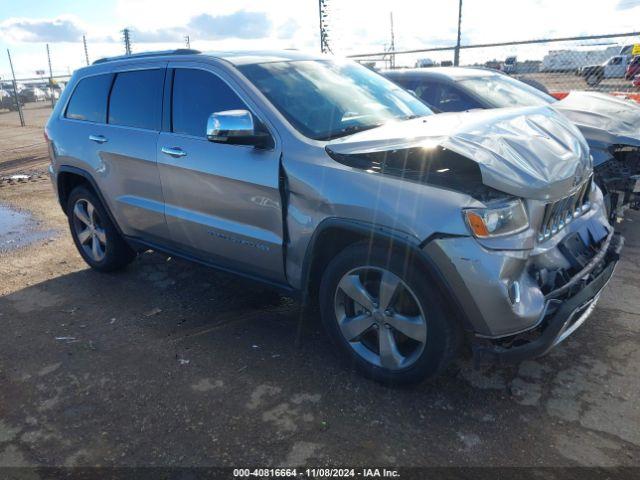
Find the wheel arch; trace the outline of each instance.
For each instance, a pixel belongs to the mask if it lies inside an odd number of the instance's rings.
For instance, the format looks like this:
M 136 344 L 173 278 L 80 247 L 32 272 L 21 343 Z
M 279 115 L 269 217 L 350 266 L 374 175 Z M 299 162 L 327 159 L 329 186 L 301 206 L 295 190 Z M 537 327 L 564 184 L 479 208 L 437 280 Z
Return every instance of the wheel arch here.
M 460 326 L 469 330 L 469 324 L 452 288 L 445 277 L 436 264 L 423 249 L 426 243 L 442 235 L 436 234 L 421 242 L 417 238 L 402 232 L 385 227 L 350 219 L 338 218 L 329 218 L 322 221 L 315 230 L 306 251 L 302 271 L 301 295 L 304 303 L 312 303 L 317 300 L 320 280 L 327 264 L 336 254 L 354 243 L 367 242 L 371 245 L 377 245 L 403 254 L 405 263 L 415 265 L 436 287 L 443 298 L 443 302 Z
M 58 199 L 64 213 L 68 215 L 67 208 L 67 202 L 72 191 L 78 186 L 83 185 L 90 189 L 97 196 L 119 234 L 124 237 L 124 236 L 97 184 L 91 173 L 83 169 L 74 166 L 62 165 L 58 169 L 56 180 Z

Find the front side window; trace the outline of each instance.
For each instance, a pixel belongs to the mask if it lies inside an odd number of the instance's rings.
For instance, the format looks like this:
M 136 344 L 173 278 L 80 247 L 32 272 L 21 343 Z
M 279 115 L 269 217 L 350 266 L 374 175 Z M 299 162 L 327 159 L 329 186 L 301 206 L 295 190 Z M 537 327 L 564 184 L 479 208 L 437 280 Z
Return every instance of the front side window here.
M 398 83 L 415 94 L 419 98 L 430 106 L 434 106 L 438 99 L 439 85 L 438 83 L 426 81 L 413 81 L 405 84 L 403 81 L 398 81 Z
M 245 65 L 238 68 L 253 83 L 297 130 L 307 137 L 318 140 L 328 140 L 378 126 L 390 121 L 418 117 L 433 114 L 429 108 L 412 95 L 385 78 L 354 62 L 314 61 L 295 61 Z
M 474 77 L 458 80 L 457 84 L 464 89 L 478 97 L 483 99 L 495 108 L 537 106 L 544 106 L 555 102 L 556 99 L 533 87 L 510 77 L 506 75 L 490 75 L 492 76 Z
M 404 86 L 410 89 L 419 98 L 432 107 L 442 112 L 459 112 L 483 107 L 478 102 L 462 90 L 454 86 L 437 81 L 416 81 Z
M 112 73 L 88 77 L 80 80 L 73 92 L 65 113 L 65 117 L 72 119 L 100 123 L 106 123 L 107 101 L 113 77 Z
M 451 85 L 441 83 L 436 103 L 433 106 L 444 112 L 457 112 L 480 108 L 482 107 L 478 102 L 463 91 Z
M 172 132 L 201 137 L 206 137 L 206 127 L 209 116 L 213 113 L 228 110 L 247 109 L 246 105 L 230 87 L 217 76 L 207 71 L 195 69 L 179 68 L 175 70 L 173 82 L 172 115 Z
M 165 69 L 152 69 L 118 73 L 112 89 L 109 105 L 109 124 L 155 130 L 160 130 L 164 76 Z

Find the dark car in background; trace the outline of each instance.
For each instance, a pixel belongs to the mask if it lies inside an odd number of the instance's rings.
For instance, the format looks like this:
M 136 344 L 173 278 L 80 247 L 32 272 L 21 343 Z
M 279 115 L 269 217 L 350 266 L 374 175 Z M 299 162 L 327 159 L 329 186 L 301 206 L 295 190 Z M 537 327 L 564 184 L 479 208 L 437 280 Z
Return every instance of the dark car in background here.
M 571 120 L 582 132 L 589 144 L 594 163 L 596 181 L 604 192 L 612 224 L 629 206 L 638 207 L 640 187 L 640 104 L 597 92 L 573 91 L 561 101 L 532 86 L 501 73 L 486 69 L 456 67 L 452 68 L 411 69 L 382 72 L 386 77 L 412 92 L 436 111 L 443 112 L 458 112 L 467 110 L 548 105 Z

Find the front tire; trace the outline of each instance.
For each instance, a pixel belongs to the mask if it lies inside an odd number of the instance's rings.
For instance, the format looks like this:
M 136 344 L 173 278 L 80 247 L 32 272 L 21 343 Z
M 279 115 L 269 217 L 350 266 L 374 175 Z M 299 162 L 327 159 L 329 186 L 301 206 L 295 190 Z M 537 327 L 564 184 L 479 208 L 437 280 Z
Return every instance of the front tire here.
M 459 333 L 455 319 L 448 318 L 438 290 L 424 273 L 414 265 L 408 264 L 401 253 L 378 246 L 371 246 L 366 243 L 359 243 L 346 248 L 329 263 L 323 275 L 320 288 L 320 305 L 323 324 L 331 339 L 348 363 L 366 376 L 380 382 L 394 384 L 413 383 L 434 377 L 444 369 L 457 352 Z
M 135 258 L 135 253 L 128 245 L 120 235 L 101 202 L 94 192 L 83 186 L 79 186 L 74 189 L 69 196 L 67 206 L 67 214 L 72 237 L 79 252 L 87 264 L 94 269 L 104 272 L 109 272 L 122 269 Z
M 586 78 L 586 82 L 588 86 L 594 87 L 598 85 L 602 80 L 602 75 L 598 74 L 589 74 Z

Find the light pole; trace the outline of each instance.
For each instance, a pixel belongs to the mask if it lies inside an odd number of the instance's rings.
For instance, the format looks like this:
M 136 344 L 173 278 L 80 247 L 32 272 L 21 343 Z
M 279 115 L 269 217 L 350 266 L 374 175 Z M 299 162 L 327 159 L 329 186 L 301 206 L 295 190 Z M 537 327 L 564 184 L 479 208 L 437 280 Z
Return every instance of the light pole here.
M 454 54 L 454 66 L 459 66 L 460 45 L 461 43 L 461 29 L 462 7 L 462 0 L 459 0 L 459 10 L 458 21 L 457 40 L 455 49 Z

